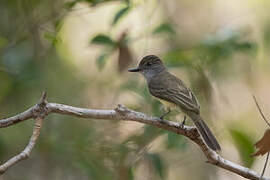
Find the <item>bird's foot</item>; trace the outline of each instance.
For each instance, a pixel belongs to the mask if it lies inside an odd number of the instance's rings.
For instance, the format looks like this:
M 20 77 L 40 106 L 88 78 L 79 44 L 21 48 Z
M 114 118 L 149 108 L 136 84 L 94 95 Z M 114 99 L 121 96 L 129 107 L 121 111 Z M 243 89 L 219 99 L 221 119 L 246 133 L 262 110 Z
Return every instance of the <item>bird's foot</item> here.
M 164 123 L 165 122 L 164 117 L 165 116 L 161 116 L 158 120 L 160 123 Z
M 164 120 L 164 117 L 167 116 L 163 114 L 163 115 L 159 117 L 160 120 Z
M 160 117 L 161 120 L 164 120 L 164 117 L 168 115 L 171 111 L 169 108 L 167 112 L 166 112 L 162 115 Z
M 180 128 L 184 128 L 185 123 L 186 119 L 186 116 L 184 116 L 184 118 L 180 126 L 182 127 Z

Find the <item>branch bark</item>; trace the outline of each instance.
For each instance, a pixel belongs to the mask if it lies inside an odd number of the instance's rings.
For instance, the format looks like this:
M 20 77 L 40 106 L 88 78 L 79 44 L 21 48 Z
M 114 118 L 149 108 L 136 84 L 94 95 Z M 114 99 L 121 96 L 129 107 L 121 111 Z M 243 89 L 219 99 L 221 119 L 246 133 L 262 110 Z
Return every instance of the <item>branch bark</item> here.
M 66 105 L 54 103 L 48 103 L 45 99 L 44 93 L 39 103 L 30 108 L 24 112 L 12 117 L 0 120 L 0 128 L 7 127 L 24 121 L 31 118 L 35 118 L 37 124 L 34 128 L 33 134 L 28 145 L 23 152 L 7 161 L 7 162 L 0 166 L 0 173 L 4 173 L 7 169 L 21 160 L 24 159 L 22 154 L 27 154 L 26 158 L 28 157 L 34 146 L 38 137 L 40 130 L 42 119 L 46 116 L 51 113 L 55 113 L 62 114 L 84 118 L 112 120 L 134 121 L 150 125 L 167 130 L 186 137 L 197 144 L 207 159 L 207 162 L 216 166 L 222 168 L 239 175 L 248 179 L 255 180 L 260 180 L 260 174 L 248 168 L 235 163 L 223 158 L 217 153 L 209 148 L 203 141 L 195 127 L 183 125 L 179 123 L 160 119 L 156 117 L 149 116 L 143 113 L 131 110 L 121 105 L 112 110 L 105 110 L 89 109 L 74 107 Z M 270 179 L 264 177 L 263 180 L 270 180 Z M 15 160 L 19 156 L 19 160 Z M 26 153 L 24 152 L 28 149 Z

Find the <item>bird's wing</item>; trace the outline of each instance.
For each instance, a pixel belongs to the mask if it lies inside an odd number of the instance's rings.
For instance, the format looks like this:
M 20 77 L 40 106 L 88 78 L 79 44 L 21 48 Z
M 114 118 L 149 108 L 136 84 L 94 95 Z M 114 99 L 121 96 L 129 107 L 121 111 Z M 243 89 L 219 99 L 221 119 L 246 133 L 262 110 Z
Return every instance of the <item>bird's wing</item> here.
M 188 89 L 182 81 L 173 75 L 168 73 L 164 76 L 159 76 L 159 80 L 155 79 L 157 78 L 152 78 L 148 85 L 149 86 L 149 90 L 152 95 L 163 100 L 165 100 L 174 103 L 184 110 L 188 110 L 193 111 L 197 113 L 199 113 L 199 111 L 200 107 L 197 99 L 190 89 Z

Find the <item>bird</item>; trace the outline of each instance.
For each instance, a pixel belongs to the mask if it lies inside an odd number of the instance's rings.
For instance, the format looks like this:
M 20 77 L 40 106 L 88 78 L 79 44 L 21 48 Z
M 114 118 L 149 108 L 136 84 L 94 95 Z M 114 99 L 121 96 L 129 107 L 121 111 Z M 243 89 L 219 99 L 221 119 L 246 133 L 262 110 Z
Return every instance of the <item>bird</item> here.
M 185 85 L 183 81 L 174 75 L 170 73 L 160 58 L 154 55 L 147 55 L 141 59 L 138 66 L 135 68 L 128 69 L 129 72 L 139 72 L 145 77 L 150 94 L 160 100 L 162 104 L 166 107 L 167 111 L 160 117 L 161 121 L 167 115 L 171 112 L 171 108 L 177 107 L 186 115 L 192 120 L 207 146 L 215 151 L 220 151 L 221 148 L 217 140 L 203 119 L 200 114 L 200 106 L 198 101 L 196 97 L 192 91 Z

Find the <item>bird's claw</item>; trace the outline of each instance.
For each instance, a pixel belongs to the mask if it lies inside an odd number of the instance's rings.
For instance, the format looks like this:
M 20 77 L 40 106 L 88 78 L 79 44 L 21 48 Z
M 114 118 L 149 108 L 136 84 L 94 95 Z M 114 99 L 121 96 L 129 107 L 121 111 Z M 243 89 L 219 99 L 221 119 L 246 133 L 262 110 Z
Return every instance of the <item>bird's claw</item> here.
M 158 119 L 160 123 L 164 123 L 164 116 L 162 116 Z
M 161 120 L 164 120 L 164 117 L 168 115 L 171 111 L 169 108 L 167 112 L 166 112 L 162 115 L 160 117 Z
M 164 120 L 164 118 L 166 115 L 167 114 L 163 114 L 163 115 L 159 117 L 159 119 Z
M 180 126 L 182 127 L 180 128 L 184 128 L 185 123 L 186 119 L 186 116 L 184 116 L 184 118 Z

